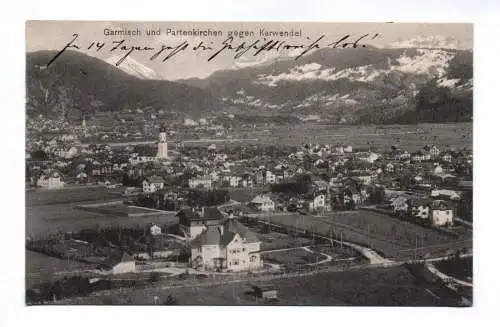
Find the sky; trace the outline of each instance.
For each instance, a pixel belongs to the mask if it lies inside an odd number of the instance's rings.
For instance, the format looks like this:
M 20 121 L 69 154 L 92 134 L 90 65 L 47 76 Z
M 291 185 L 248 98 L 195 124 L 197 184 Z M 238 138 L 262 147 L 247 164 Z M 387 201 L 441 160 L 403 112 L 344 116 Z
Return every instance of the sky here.
M 122 45 L 153 48 L 153 50 L 135 50 L 129 56 L 167 79 L 172 80 L 195 77 L 204 78 L 218 70 L 240 67 L 253 62 L 263 62 L 284 55 L 298 54 L 301 50 L 287 51 L 265 51 L 254 57 L 250 51 L 236 60 L 233 52 L 225 50 L 210 61 L 206 60 L 222 46 L 231 31 L 254 32 L 254 36 L 235 37 L 232 44 L 236 47 L 243 42 L 249 44 L 257 40 L 263 41 L 264 37 L 259 34 L 261 29 L 268 31 L 301 31 L 301 37 L 267 37 L 267 40 L 283 41 L 296 45 L 308 45 L 324 34 L 324 38 L 319 42 L 322 46 L 339 40 L 348 34 L 351 42 L 365 34 L 364 43 L 378 47 L 385 47 L 394 42 L 438 36 L 452 39 L 459 49 L 473 49 L 473 25 L 461 23 L 454 24 L 442 23 L 321 23 L 236 22 L 118 22 L 93 21 L 27 21 L 26 26 L 26 51 L 31 52 L 42 50 L 62 50 L 73 38 L 73 34 L 79 34 L 73 44 L 80 46 L 79 51 L 104 60 L 119 55 L 125 55 L 128 50 L 116 49 L 112 51 L 114 41 L 126 40 Z M 187 30 L 198 29 L 203 30 L 222 31 L 222 36 L 179 36 L 166 33 L 167 29 L 176 30 Z M 174 48 L 187 42 L 188 48 L 177 53 L 163 63 L 163 57 L 173 50 L 164 50 L 154 61 L 149 58 L 164 46 Z M 127 36 L 105 35 L 105 29 L 113 31 L 118 30 L 141 30 L 141 36 Z M 192 49 L 201 42 L 213 49 L 205 51 Z M 145 30 L 161 30 L 160 36 L 146 35 Z M 98 52 L 95 46 L 97 42 L 104 44 Z

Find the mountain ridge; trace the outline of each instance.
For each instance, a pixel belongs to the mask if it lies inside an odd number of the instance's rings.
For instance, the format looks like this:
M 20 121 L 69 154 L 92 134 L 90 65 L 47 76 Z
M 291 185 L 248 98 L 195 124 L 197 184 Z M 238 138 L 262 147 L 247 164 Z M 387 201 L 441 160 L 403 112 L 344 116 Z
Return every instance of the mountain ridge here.
M 26 54 L 26 76 L 27 114 L 41 114 L 68 118 L 68 115 L 75 118 L 101 111 L 111 111 L 149 107 L 194 115 L 207 111 L 220 111 L 220 102 L 207 92 L 198 88 L 166 80 L 141 79 L 126 73 L 117 67 L 97 58 L 75 51 L 66 51 L 46 69 L 47 64 L 57 51 L 38 51 Z
M 440 121 L 445 121 L 449 116 L 451 120 L 468 121 L 472 116 L 472 51 L 451 49 L 387 48 L 369 48 L 367 49 L 321 49 L 298 59 L 282 59 L 274 63 L 247 67 L 236 70 L 221 70 L 204 79 L 194 79 L 176 80 L 179 82 L 205 89 L 221 99 L 225 105 L 257 114 L 264 113 L 303 115 L 318 114 L 328 120 L 340 123 L 380 123 L 429 121 L 436 117 Z M 421 99 L 425 95 L 421 91 L 424 87 L 435 89 L 433 95 L 446 97 L 435 103 L 441 103 L 441 109 Z M 442 114 L 424 114 L 428 111 L 438 111 L 442 109 Z M 452 103 L 459 108 L 455 113 L 448 103 Z M 416 118 L 408 120 L 412 116 Z

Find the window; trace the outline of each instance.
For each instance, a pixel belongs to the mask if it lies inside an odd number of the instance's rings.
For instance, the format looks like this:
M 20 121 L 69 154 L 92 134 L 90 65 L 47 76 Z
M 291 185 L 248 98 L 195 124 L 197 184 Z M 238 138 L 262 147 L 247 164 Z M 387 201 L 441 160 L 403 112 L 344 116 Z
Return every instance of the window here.
M 247 250 L 244 248 L 242 248 L 242 252 L 245 252 Z
M 238 265 L 239 264 L 239 260 L 234 260 L 233 263 L 233 265 Z
M 255 262 L 257 259 L 258 258 L 254 255 L 255 256 L 251 256 L 250 261 L 251 262 Z

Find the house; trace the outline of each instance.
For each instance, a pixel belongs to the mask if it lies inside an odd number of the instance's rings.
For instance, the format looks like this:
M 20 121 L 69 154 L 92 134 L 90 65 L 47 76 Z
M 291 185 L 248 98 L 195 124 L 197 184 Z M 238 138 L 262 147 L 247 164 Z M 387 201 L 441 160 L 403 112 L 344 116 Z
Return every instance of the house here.
M 142 185 L 144 194 L 145 193 L 154 193 L 164 188 L 165 186 L 165 182 L 163 178 L 159 176 L 153 176 L 148 178 L 144 179 Z
M 395 167 L 394 164 L 393 164 L 389 162 L 385 167 L 385 171 L 388 173 L 393 173 L 395 171 Z
M 369 153 L 360 155 L 359 158 L 361 160 L 369 163 L 373 163 L 378 159 L 380 158 L 380 155 L 376 153 L 371 152 Z
M 403 215 L 407 213 L 409 209 L 408 202 L 408 198 L 403 196 L 398 196 L 392 200 L 391 205 L 393 207 L 393 211 L 394 213 L 399 215 Z
M 248 205 L 253 208 L 254 208 L 259 211 L 263 212 L 267 212 L 274 211 L 275 209 L 275 202 L 267 195 L 258 195 L 252 199 L 249 203 Z
M 434 158 L 439 156 L 441 152 L 441 151 L 437 146 L 433 145 L 429 150 L 429 155 L 430 153 L 431 157 L 435 157 Z
M 411 158 L 411 154 L 406 150 L 404 151 L 398 151 L 395 155 L 395 159 L 401 161 L 405 161 Z
M 269 184 L 275 184 L 276 182 L 276 176 L 272 171 L 268 170 L 267 169 L 265 176 L 265 182 Z
M 229 186 L 232 187 L 237 187 L 239 186 L 242 179 L 240 176 L 230 176 L 229 179 Z
M 445 197 L 450 199 L 451 200 L 458 200 L 462 197 L 461 196 L 457 191 L 451 190 L 440 189 L 436 189 L 431 191 L 431 196 L 434 197 Z
M 368 175 L 364 175 L 354 176 L 353 178 L 354 180 L 366 185 L 371 184 L 375 181 L 376 177 L 377 177 L 376 174 L 370 174 Z
M 161 235 L 162 232 L 160 227 L 154 224 L 150 227 L 150 234 L 154 236 Z
M 213 185 L 213 181 L 210 175 L 205 176 L 190 178 L 188 182 L 189 188 L 200 188 L 211 189 Z
M 265 181 L 264 172 L 260 170 L 255 173 L 256 184 L 264 184 Z
M 435 165 L 434 169 L 434 173 L 435 175 L 439 175 L 443 174 L 443 167 L 442 169 L 441 165 L 437 164 L 438 165 Z
M 52 174 L 46 175 L 42 173 L 39 177 L 36 182 L 36 185 L 41 188 L 48 189 L 59 189 L 63 188 L 65 183 L 63 182 L 61 177 L 57 172 L 53 172 Z
M 210 226 L 190 242 L 191 250 L 191 262 L 193 267 L 200 270 L 219 271 L 245 271 L 263 268 L 263 264 L 260 255 L 260 242 L 256 235 L 249 230 L 231 216 L 217 225 Z
M 429 219 L 430 209 L 430 205 L 429 203 L 430 201 L 426 199 L 417 198 L 409 200 L 409 204 L 412 216 L 417 218 L 426 220 Z
M 435 201 L 431 206 L 431 215 L 430 219 L 432 224 L 436 226 L 440 226 L 449 225 L 453 223 L 453 211 L 449 204 L 444 201 Z
M 106 271 L 110 274 L 116 275 L 117 274 L 132 273 L 136 271 L 135 259 L 127 252 L 117 251 L 113 251 L 111 254 L 100 266 L 101 269 Z
M 311 199 L 313 200 L 309 201 L 309 211 L 317 211 L 323 209 L 325 209 L 326 205 L 326 195 L 324 194 L 317 194 Z
M 218 226 L 223 218 L 223 214 L 216 208 L 209 207 L 207 208 L 201 207 L 203 208 L 197 209 L 193 208 L 180 211 L 177 215 L 179 218 L 179 229 L 187 238 L 192 239 L 199 235 L 210 226 Z
M 248 174 L 245 174 L 242 179 L 241 182 L 241 186 L 247 188 L 252 188 L 254 184 L 252 177 Z
M 451 153 L 449 152 L 447 152 L 442 155 L 442 159 L 444 162 L 451 163 L 453 161 L 453 157 Z

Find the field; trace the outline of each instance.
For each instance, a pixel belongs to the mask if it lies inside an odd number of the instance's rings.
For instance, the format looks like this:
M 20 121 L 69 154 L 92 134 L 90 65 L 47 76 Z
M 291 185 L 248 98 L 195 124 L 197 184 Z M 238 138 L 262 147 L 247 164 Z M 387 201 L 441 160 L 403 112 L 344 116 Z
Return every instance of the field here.
M 413 152 L 427 144 L 435 144 L 439 147 L 447 146 L 459 148 L 472 148 L 472 123 L 434 124 L 402 125 L 362 126 L 349 126 L 306 123 L 301 125 L 285 126 L 279 126 L 269 127 L 268 130 L 259 129 L 237 130 L 233 131 L 233 138 L 258 138 L 260 144 L 271 145 L 271 144 L 294 145 L 306 143 L 335 144 L 339 143 L 348 144 L 355 148 L 366 147 L 368 142 L 372 143 L 375 148 L 382 151 L 389 150 L 391 145 L 398 145 Z
M 110 204 L 105 204 L 97 206 L 94 205 L 90 206 L 78 206 L 78 209 L 85 211 L 92 212 L 115 215 L 116 216 L 123 216 L 128 217 L 135 216 L 158 215 L 162 215 L 166 213 L 156 210 L 134 206 L 130 206 L 125 204 L 118 204 L 112 203 Z
M 226 147 L 230 147 L 243 144 L 280 145 L 295 146 L 305 143 L 336 144 L 350 145 L 356 148 L 366 148 L 369 142 L 378 151 L 389 151 L 391 145 L 397 145 L 414 152 L 427 144 L 434 144 L 440 147 L 450 146 L 451 147 L 472 149 L 472 123 L 455 123 L 439 124 L 425 123 L 414 125 L 381 125 L 366 126 L 334 125 L 311 123 L 294 125 L 285 125 L 251 128 L 235 128 L 232 132 L 232 140 L 226 140 L 217 144 Z M 114 146 L 123 146 L 142 143 L 151 144 L 155 141 L 131 141 L 129 142 L 118 142 Z M 195 142 L 191 143 L 184 139 L 185 146 L 198 146 L 215 142 Z M 175 143 L 181 140 L 171 140 Z
M 52 257 L 31 251 L 25 251 L 26 257 L 25 265 L 26 273 L 26 282 L 27 288 L 39 283 L 47 281 L 51 281 L 62 277 L 64 273 L 68 273 L 77 270 L 92 268 L 92 265 L 87 264 L 75 261 L 65 260 Z
M 104 187 L 95 186 L 89 187 L 80 186 L 82 187 L 69 187 L 59 190 L 49 190 L 37 189 L 26 192 L 26 205 L 28 206 L 71 203 L 95 201 L 100 201 L 120 198 L 119 195 L 110 192 L 110 190 Z
M 26 207 L 26 235 L 30 235 L 34 237 L 49 233 L 54 233 L 58 231 L 65 232 L 71 232 L 80 230 L 84 228 L 93 228 L 97 226 L 145 226 L 151 223 L 162 225 L 178 223 L 178 218 L 173 214 L 166 214 L 138 217 L 127 217 L 86 211 L 75 208 L 76 203 L 62 203 L 60 204 L 36 205 Z
M 288 250 L 280 251 L 276 251 L 264 253 L 260 256 L 266 261 L 276 264 L 284 265 L 287 267 L 294 267 L 300 265 L 308 264 L 317 262 L 325 258 L 322 254 L 318 253 L 319 252 L 313 253 L 309 252 L 301 248 L 297 248 Z
M 256 186 L 252 188 L 225 188 L 229 191 L 230 197 L 232 200 L 244 203 L 250 202 L 255 196 L 269 190 L 268 189 L 267 187 L 260 186 Z
M 277 289 L 279 301 L 272 303 L 278 305 L 355 306 L 447 306 L 459 306 L 459 301 L 454 298 L 439 296 L 444 293 L 439 286 L 430 284 L 423 287 L 415 284 L 415 278 L 403 267 L 396 268 L 382 268 L 343 272 L 323 273 L 310 276 L 280 279 L 265 283 Z M 204 287 L 187 287 L 165 290 L 159 288 L 149 289 L 128 289 L 121 293 L 108 296 L 92 296 L 78 300 L 68 299 L 62 304 L 102 304 L 106 303 L 123 304 L 127 303 L 148 305 L 153 303 L 153 297 L 158 296 L 160 304 L 171 294 L 180 305 L 262 305 L 270 303 L 257 299 L 251 293 L 250 285 L 246 283 L 238 283 Z
M 349 241 L 370 247 L 390 258 L 409 259 L 415 256 L 422 256 L 429 252 L 437 253 L 447 251 L 453 248 L 460 249 L 471 244 L 471 235 L 466 234 L 458 238 L 438 231 L 385 215 L 368 211 L 352 211 L 350 212 L 334 212 L 322 217 L 306 216 L 298 214 L 274 214 L 268 216 L 271 222 L 282 224 L 297 228 L 306 229 L 334 237 L 339 239 L 341 234 L 344 241 Z

